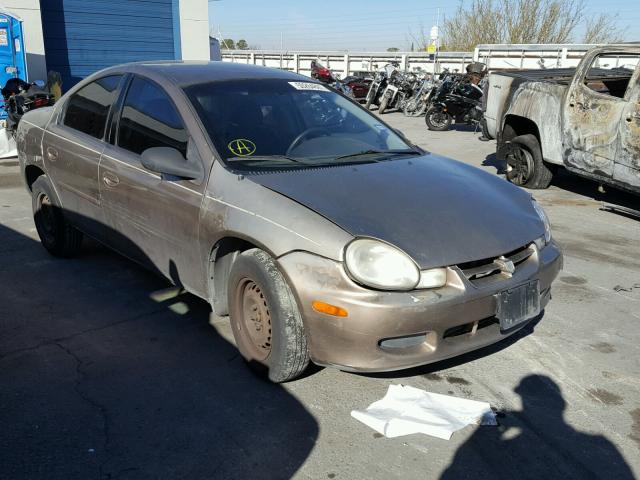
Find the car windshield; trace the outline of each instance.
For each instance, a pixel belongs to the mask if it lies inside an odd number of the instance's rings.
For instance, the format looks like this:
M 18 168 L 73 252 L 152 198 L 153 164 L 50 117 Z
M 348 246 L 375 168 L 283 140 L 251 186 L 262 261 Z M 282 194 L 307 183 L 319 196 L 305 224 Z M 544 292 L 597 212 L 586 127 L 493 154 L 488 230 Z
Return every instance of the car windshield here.
M 420 153 L 374 116 L 327 87 L 314 82 L 262 79 L 204 83 L 184 87 L 185 92 L 195 107 L 215 147 L 226 163 L 234 168 L 256 170 L 288 167 L 299 168 L 314 166 L 382 161 Z

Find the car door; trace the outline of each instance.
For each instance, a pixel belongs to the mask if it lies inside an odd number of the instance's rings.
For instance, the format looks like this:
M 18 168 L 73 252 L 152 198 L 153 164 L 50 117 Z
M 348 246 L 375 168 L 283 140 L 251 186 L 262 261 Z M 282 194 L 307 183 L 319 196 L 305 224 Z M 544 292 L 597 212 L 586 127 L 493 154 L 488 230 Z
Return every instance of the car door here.
M 634 77 L 631 82 L 628 91 L 628 101 L 623 112 L 620 124 L 620 152 L 617 156 L 614 168 L 614 180 L 640 189 L 640 62 L 638 63 Z
M 104 138 L 107 121 L 112 104 L 117 97 L 117 91 L 122 75 L 109 75 L 94 81 L 83 87 L 68 98 L 56 118 L 50 122 L 43 136 L 43 151 L 45 168 L 55 186 L 64 210 L 73 223 L 86 232 L 99 238 L 102 236 L 104 219 L 101 204 L 98 178 L 100 157 L 105 145 Z
M 100 189 L 112 246 L 126 255 L 159 271 L 179 285 L 183 285 L 197 292 L 203 280 L 204 267 L 200 259 L 198 238 L 200 209 L 205 182 L 204 168 L 201 178 L 192 181 L 151 172 L 142 165 L 141 154 L 150 147 L 169 147 L 177 149 L 186 158 L 202 166 L 201 157 L 174 102 L 163 88 L 152 80 L 137 75 L 131 77 L 113 122 L 109 143 L 103 152 L 100 167 Z
M 628 102 L 624 96 L 633 71 L 619 67 L 620 61 L 625 55 L 617 51 L 610 52 L 595 52 L 585 59 L 574 77 L 564 105 L 564 130 L 563 141 L 567 165 L 584 171 L 609 178 L 613 177 L 614 163 L 619 146 L 618 135 L 618 126 Z

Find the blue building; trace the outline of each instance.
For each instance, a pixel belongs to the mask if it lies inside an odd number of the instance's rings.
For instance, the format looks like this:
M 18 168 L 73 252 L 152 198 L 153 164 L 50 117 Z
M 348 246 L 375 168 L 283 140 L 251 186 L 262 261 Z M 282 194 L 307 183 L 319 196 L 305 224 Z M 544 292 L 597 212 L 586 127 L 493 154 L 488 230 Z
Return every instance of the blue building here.
M 207 0 L 3 0 L 6 9 L 22 19 L 26 57 L 26 68 L 29 80 L 46 79 L 47 71 L 53 70 L 61 73 L 64 91 L 86 76 L 104 67 L 129 61 L 174 59 L 209 60 L 209 29 Z M 0 46 L 3 41 L 0 33 Z

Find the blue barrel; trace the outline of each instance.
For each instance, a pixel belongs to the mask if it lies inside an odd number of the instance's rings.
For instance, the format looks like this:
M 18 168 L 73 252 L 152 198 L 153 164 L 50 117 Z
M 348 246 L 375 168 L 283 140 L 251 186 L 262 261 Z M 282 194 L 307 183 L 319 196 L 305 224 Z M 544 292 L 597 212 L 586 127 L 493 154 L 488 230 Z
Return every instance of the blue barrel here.
M 4 86 L 8 79 L 17 77 L 27 81 L 26 59 L 24 49 L 24 40 L 23 35 L 22 20 L 4 11 L 0 10 L 0 88 Z M 0 119 L 6 118 L 6 111 L 2 107 L 0 110 Z M 0 96 L 0 102 L 4 105 Z

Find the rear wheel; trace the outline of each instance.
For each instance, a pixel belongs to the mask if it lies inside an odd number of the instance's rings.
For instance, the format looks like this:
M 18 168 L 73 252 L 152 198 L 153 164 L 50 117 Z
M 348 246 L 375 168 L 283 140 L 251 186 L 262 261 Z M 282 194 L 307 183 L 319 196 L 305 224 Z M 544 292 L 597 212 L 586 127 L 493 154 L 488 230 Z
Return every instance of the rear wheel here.
M 82 239 L 82 233 L 76 229 L 66 220 L 60 207 L 59 201 L 47 177 L 43 175 L 36 179 L 32 186 L 32 207 L 36 229 L 44 248 L 53 255 L 66 258 L 75 256 L 80 250 Z
M 445 131 L 449 129 L 451 125 L 453 120 L 451 116 L 440 107 L 430 107 L 427 111 L 425 115 L 425 122 L 429 130 L 436 131 Z
M 507 171 L 506 176 L 507 180 L 516 185 L 532 189 L 546 189 L 550 184 L 553 177 L 553 170 L 544 162 L 539 142 L 535 135 L 531 134 L 514 137 L 510 142 L 510 147 L 505 157 L 507 165 Z
M 238 349 L 251 368 L 260 373 L 267 374 L 270 380 L 277 383 L 291 380 L 299 376 L 306 368 L 309 362 L 307 340 L 301 315 L 292 292 L 271 256 L 259 249 L 251 249 L 240 254 L 232 266 L 229 278 L 228 297 L 231 325 Z

